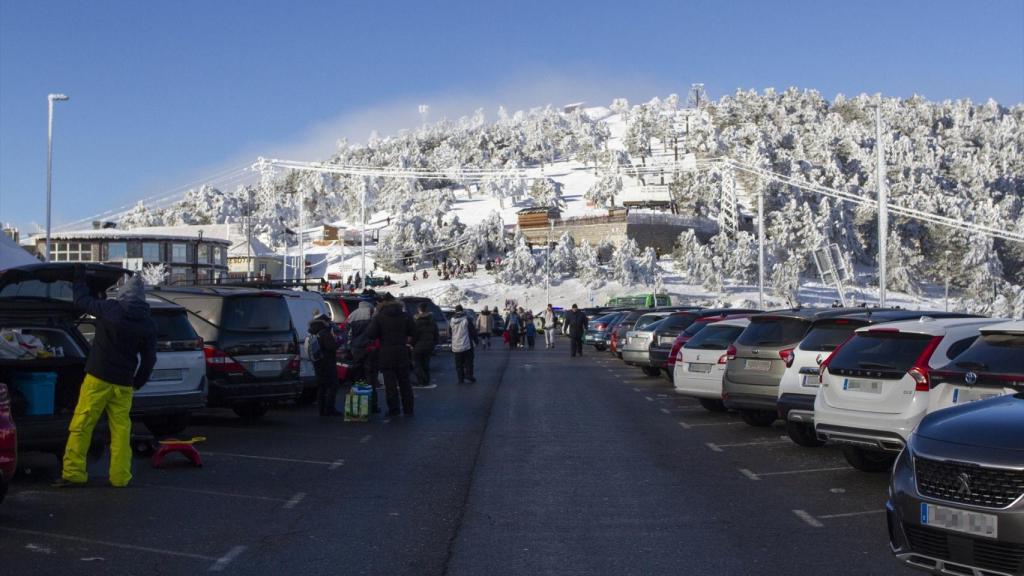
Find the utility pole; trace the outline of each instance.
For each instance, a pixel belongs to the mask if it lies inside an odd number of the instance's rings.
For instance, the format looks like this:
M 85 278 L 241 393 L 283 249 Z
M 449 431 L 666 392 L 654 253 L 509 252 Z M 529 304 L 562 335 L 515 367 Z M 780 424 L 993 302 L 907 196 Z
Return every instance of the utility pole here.
M 765 254 L 764 252 L 765 246 L 764 222 L 763 217 L 764 205 L 763 188 L 758 193 L 758 215 L 757 217 L 758 221 L 757 225 L 758 229 L 758 276 L 759 308 L 764 310 L 764 276 Z
M 252 227 L 253 197 L 253 189 L 249 186 L 247 189 L 248 196 L 247 215 L 247 272 L 248 280 L 252 280 L 253 270 L 252 245 Z
M 361 195 L 361 284 L 365 289 L 366 283 L 366 263 L 365 258 L 366 240 L 365 236 L 366 232 L 366 189 L 369 184 L 367 179 L 364 177 Z
M 546 264 L 545 281 L 546 301 L 547 305 L 551 303 L 550 298 L 550 267 L 551 245 L 551 241 L 553 230 L 554 220 L 549 217 L 549 226 L 547 238 L 547 251 Z
M 48 146 L 47 169 L 46 213 L 45 261 L 51 262 L 51 217 L 52 195 L 52 181 L 53 117 L 54 101 L 66 101 L 70 98 L 63 94 L 48 94 Z
M 887 264 L 887 230 L 888 226 L 887 193 L 885 182 L 881 119 L 881 99 L 876 107 L 876 140 L 877 162 L 876 173 L 878 190 L 878 258 L 879 294 L 879 306 L 883 308 L 886 304 Z
M 303 186 L 300 182 L 298 189 L 299 217 L 299 229 L 298 231 L 300 270 L 298 277 L 304 284 L 306 277 L 306 264 L 304 238 L 304 229 L 305 225 L 304 216 L 304 201 Z

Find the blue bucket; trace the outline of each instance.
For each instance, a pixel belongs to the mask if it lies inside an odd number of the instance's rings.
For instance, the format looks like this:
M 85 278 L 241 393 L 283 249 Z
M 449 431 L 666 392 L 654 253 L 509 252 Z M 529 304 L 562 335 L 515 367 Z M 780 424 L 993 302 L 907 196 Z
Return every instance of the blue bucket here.
M 54 415 L 55 393 L 58 374 L 54 372 L 13 372 L 11 376 L 10 384 L 15 389 L 26 399 L 26 404 L 25 416 Z

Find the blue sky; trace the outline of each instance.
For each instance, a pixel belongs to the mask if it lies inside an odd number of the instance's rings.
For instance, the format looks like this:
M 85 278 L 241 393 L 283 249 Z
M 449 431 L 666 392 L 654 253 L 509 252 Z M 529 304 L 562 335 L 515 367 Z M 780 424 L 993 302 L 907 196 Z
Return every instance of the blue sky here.
M 46 94 L 64 91 L 72 100 L 56 104 L 54 165 L 55 226 L 201 181 L 208 175 L 249 163 L 259 155 L 304 159 L 324 158 L 340 137 L 363 142 L 373 128 L 385 134 L 419 123 L 418 103 L 431 105 L 431 119 L 459 116 L 483 106 L 492 119 L 499 104 L 514 109 L 579 101 L 602 105 L 619 96 L 638 101 L 675 92 L 684 96 L 691 82 L 704 82 L 712 98 L 742 88 L 815 88 L 829 99 L 838 93 L 921 94 L 932 100 L 967 98 L 1013 104 L 1024 101 L 1024 4 L 1021 0 L 949 1 L 927 0 L 602 2 L 597 0 L 490 2 L 475 1 L 287 2 L 181 0 L 172 2 L 0 0 L 0 219 L 30 232 L 45 218 Z

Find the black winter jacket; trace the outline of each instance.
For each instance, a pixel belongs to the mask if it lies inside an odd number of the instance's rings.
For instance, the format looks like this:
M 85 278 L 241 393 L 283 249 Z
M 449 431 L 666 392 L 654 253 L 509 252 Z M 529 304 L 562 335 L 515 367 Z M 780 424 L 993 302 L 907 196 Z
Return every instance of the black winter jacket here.
M 415 329 L 413 340 L 414 352 L 432 352 L 439 341 L 439 333 L 436 321 L 431 313 L 427 312 L 416 316 L 414 321 Z
M 565 320 L 568 325 L 569 336 L 575 339 L 583 338 L 588 326 L 588 320 L 585 314 L 581 311 L 574 311 L 570 310 L 566 315 Z
M 319 342 L 320 349 L 322 356 L 319 361 L 314 361 L 314 368 L 319 378 L 325 375 L 335 378 L 337 373 L 335 369 L 338 344 L 329 321 L 319 318 L 315 318 L 309 323 L 308 332 L 311 335 L 315 335 Z
M 393 370 L 407 368 L 411 365 L 411 360 L 408 346 L 416 329 L 414 322 L 401 304 L 396 301 L 390 301 L 381 305 L 373 318 L 367 331 L 367 335 L 370 340 L 380 339 L 381 346 L 379 351 L 378 364 L 381 370 Z
M 74 286 L 74 306 L 79 311 L 93 316 L 98 320 L 95 335 L 85 367 L 86 373 L 112 384 L 140 389 L 148 382 L 156 361 L 156 347 L 157 331 L 155 323 L 151 318 L 149 305 L 145 301 L 145 294 L 140 283 L 134 290 L 128 290 L 116 300 L 93 297 L 84 279 L 76 279 Z

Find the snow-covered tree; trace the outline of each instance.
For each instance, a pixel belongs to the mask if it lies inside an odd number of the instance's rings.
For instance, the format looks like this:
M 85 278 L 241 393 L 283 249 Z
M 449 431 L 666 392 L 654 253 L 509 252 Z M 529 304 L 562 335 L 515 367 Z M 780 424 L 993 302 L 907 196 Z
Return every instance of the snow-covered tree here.
M 589 242 L 585 241 L 578 245 L 575 251 L 575 259 L 577 264 L 578 276 L 581 282 L 585 285 L 591 288 L 597 288 L 604 284 L 605 280 L 605 274 L 600 264 L 597 251 Z
M 562 198 L 562 185 L 551 178 L 540 178 L 534 180 L 529 189 L 529 193 L 536 206 L 547 207 L 564 207 L 564 201 Z
M 569 233 L 565 231 L 551 250 L 549 262 L 550 268 L 552 275 L 556 277 L 565 276 L 571 276 L 575 274 L 577 270 L 576 247 L 573 236 Z
M 164 263 L 157 264 L 146 264 L 139 273 L 144 283 L 148 286 L 159 286 L 165 283 L 169 274 L 169 269 Z
M 502 283 L 515 285 L 532 285 L 537 281 L 540 271 L 537 258 L 533 254 L 524 237 L 520 232 L 515 238 L 513 251 L 502 262 L 498 277 Z
M 631 286 L 640 282 L 641 278 L 638 259 L 640 253 L 637 243 L 631 238 L 627 238 L 620 246 L 612 257 L 609 267 L 611 279 L 625 286 Z
M 611 170 L 606 170 L 590 188 L 585 193 L 584 198 L 597 206 L 614 205 L 615 197 L 621 194 L 623 187 L 622 177 L 618 173 Z

